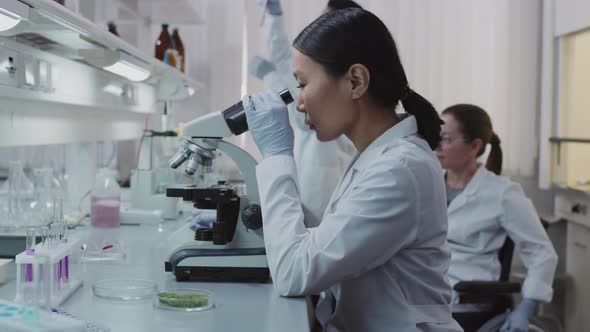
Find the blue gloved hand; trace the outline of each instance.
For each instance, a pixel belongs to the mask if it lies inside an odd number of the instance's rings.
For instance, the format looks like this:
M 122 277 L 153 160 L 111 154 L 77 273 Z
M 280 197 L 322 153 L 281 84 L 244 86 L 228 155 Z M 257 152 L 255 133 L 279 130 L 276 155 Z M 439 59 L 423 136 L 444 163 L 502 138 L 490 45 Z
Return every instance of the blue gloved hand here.
M 212 224 L 216 221 L 217 217 L 217 210 L 195 209 L 192 214 L 186 221 L 190 223 L 190 227 L 193 231 L 199 228 L 212 228 Z
M 249 73 L 262 81 L 266 75 L 275 70 L 275 67 L 273 63 L 259 56 L 255 56 L 250 59 L 249 64 Z
M 252 96 L 245 96 L 242 101 L 250 131 L 253 138 L 264 158 L 276 155 L 286 155 L 293 156 L 294 138 L 293 130 L 289 122 L 287 107 L 283 101 L 277 93 L 270 90 L 268 90 L 260 94 Z
M 257 4 L 261 7 L 265 7 L 269 14 L 276 16 L 278 16 L 282 15 L 282 9 L 280 4 L 280 0 L 257 0 Z
M 527 332 L 530 318 L 534 315 L 536 307 L 537 302 L 534 300 L 526 298 L 523 298 L 521 302 L 517 306 L 508 316 L 506 320 L 499 330 L 501 332 Z

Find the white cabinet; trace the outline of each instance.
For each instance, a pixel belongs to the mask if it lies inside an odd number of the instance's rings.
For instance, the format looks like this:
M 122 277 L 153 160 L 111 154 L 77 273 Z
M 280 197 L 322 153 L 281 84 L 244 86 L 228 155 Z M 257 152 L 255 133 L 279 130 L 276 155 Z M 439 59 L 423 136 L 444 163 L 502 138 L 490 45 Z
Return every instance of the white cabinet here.
M 568 236 L 566 266 L 567 273 L 571 276 L 572 282 L 568 286 L 566 305 L 566 331 L 570 332 L 587 331 L 590 324 L 590 228 L 571 221 L 568 225 Z

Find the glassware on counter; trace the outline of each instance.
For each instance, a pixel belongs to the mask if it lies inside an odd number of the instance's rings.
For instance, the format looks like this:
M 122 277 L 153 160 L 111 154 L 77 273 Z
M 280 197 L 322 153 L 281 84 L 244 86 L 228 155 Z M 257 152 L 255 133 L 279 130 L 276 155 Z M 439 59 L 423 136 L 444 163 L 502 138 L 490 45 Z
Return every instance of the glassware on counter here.
M 106 168 L 102 168 L 97 172 L 95 183 L 91 193 L 91 225 L 100 228 L 114 228 L 120 226 L 120 212 L 121 190 L 119 185 L 114 176 L 115 171 Z

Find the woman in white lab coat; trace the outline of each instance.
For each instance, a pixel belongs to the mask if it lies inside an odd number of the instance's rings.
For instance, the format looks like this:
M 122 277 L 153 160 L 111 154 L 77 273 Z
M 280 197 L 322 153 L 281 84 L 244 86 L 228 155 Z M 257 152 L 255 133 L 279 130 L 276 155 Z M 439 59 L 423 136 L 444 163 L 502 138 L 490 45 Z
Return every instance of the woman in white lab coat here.
M 304 116 L 295 109 L 295 104 L 290 104 L 288 108 L 295 139 L 294 148 L 294 156 L 298 172 L 298 181 L 305 218 L 306 227 L 314 227 L 318 225 L 321 219 L 332 194 L 340 178 L 356 152 L 354 147 L 348 138 L 342 136 L 329 142 L 319 142 L 314 133 L 304 122 Z M 293 77 L 291 45 L 284 24 L 280 0 L 257 0 L 258 3 L 264 6 L 267 13 L 263 20 L 266 40 L 271 62 L 258 57 L 253 58 L 250 64 L 250 70 L 256 76 L 265 80 L 265 85 L 277 89 L 290 88 L 296 100 L 297 82 Z M 360 6 L 353 1 L 347 0 L 329 0 L 325 9 L 327 11 Z
M 523 301 L 516 307 L 505 323 L 502 331 L 526 331 L 530 317 L 534 313 L 536 301 L 550 301 L 552 296 L 552 283 L 557 262 L 557 255 L 541 224 L 538 216 L 530 200 L 525 197 L 520 185 L 500 176 L 502 165 L 502 153 L 498 136 L 493 131 L 491 121 L 487 113 L 475 105 L 461 104 L 450 107 L 443 111 L 442 141 L 436 153 L 445 171 L 449 225 L 448 239 L 452 255 L 449 277 L 452 285 L 465 280 L 499 281 L 501 267 L 498 258 L 498 252 L 508 235 L 514 241 L 516 250 L 527 268 L 527 275 L 522 288 Z M 492 146 L 485 166 L 479 164 L 477 158 L 483 154 L 488 143 Z
M 451 288 L 446 277 L 450 256 L 446 240 L 447 224 L 443 172 L 432 150 L 440 141 L 440 119 L 431 104 L 409 87 L 393 38 L 383 23 L 374 15 L 362 9 L 345 9 L 324 14 L 304 29 L 294 42 L 293 69 L 300 88 L 296 108 L 306 116 L 306 122 L 320 141 L 329 141 L 346 134 L 358 151 L 338 185 L 319 225 L 313 229 L 305 227 L 293 154 L 293 133 L 286 108 L 276 93 L 269 92 L 243 99 L 250 131 L 264 157 L 257 169 L 267 257 L 275 288 L 280 295 L 289 296 L 322 293 L 316 309 L 316 316 L 326 331 L 462 331 L 450 313 Z M 411 115 L 401 122 L 394 112 L 399 101 Z

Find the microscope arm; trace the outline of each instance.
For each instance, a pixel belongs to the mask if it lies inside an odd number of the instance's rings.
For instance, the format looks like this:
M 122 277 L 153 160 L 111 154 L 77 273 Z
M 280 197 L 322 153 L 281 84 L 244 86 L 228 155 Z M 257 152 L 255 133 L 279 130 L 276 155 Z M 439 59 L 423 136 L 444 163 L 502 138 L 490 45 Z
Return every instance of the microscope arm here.
M 246 192 L 249 204 L 253 203 L 260 204 L 256 175 L 256 170 L 257 162 L 249 153 L 237 146 L 217 138 L 191 138 L 191 141 L 205 148 L 215 149 L 219 149 L 234 161 L 240 171 L 246 185 Z
M 228 155 L 237 165 L 244 179 L 246 186 L 246 191 L 248 198 L 249 204 L 253 203 L 260 204 L 258 188 L 257 184 L 256 171 L 257 161 L 248 153 L 244 150 L 230 143 L 224 141 L 220 141 L 218 147 L 222 151 Z

